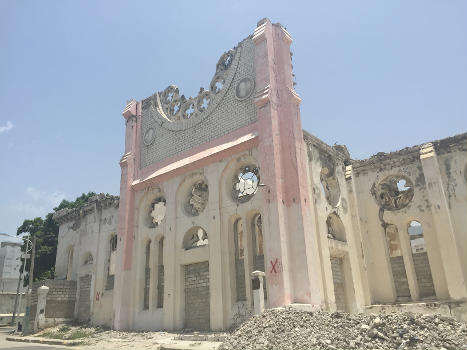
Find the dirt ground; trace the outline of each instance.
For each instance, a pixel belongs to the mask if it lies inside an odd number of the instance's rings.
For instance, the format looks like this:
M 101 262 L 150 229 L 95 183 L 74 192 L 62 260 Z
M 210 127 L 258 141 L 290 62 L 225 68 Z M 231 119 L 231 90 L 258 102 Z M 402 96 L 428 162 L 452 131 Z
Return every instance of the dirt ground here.
M 182 333 L 156 332 L 125 332 L 112 330 L 108 330 L 96 327 L 60 325 L 55 327 L 49 328 L 35 334 L 35 336 L 53 339 L 71 339 L 80 341 L 80 345 L 75 346 L 80 349 L 98 350 L 123 349 L 151 349 L 158 348 L 159 345 L 177 343 L 177 339 Z M 224 333 L 209 333 L 209 338 L 215 340 L 215 337 L 227 335 Z M 213 346 L 220 345 L 220 342 L 209 342 Z M 194 341 L 191 344 L 195 345 L 200 342 Z M 187 343 L 185 340 L 181 342 Z

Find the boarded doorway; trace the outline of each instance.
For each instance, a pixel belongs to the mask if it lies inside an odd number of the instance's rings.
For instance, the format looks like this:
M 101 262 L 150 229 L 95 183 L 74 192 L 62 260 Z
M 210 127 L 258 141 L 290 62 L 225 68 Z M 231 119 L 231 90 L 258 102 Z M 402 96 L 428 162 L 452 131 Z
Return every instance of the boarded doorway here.
M 345 290 L 345 286 L 343 266 L 343 258 L 331 257 L 331 265 L 333 281 L 335 298 L 336 305 L 337 311 L 346 311 Z
M 184 266 L 185 292 L 185 329 L 202 330 L 210 330 L 210 304 L 209 281 L 209 261 L 187 265 Z
M 86 322 L 90 320 L 90 313 L 91 301 L 90 297 L 91 287 L 91 279 L 92 279 L 91 275 L 87 275 L 79 277 L 79 294 L 78 317 L 79 322 Z

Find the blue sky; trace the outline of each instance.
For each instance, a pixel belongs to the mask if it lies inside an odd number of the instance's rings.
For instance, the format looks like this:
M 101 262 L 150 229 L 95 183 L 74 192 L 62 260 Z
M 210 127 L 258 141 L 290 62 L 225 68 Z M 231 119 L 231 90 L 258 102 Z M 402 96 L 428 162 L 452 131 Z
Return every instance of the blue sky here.
M 123 152 L 124 136 L 124 121 L 121 113 L 128 98 L 142 99 L 175 83 L 186 96 L 195 95 L 201 86 L 208 87 L 220 55 L 253 32 L 258 20 L 265 17 L 284 25 L 293 37 L 293 60 L 298 92 L 302 99 L 301 111 L 303 127 L 330 144 L 347 144 L 353 158 L 365 158 L 380 151 L 389 152 L 408 146 L 465 132 L 467 109 L 467 8 L 465 0 L 317 1 L 198 1 L 38 1 L 2 0 L 0 4 L 0 157 L 2 180 L 0 184 L 0 232 L 14 233 L 24 219 L 46 214 L 64 198 L 72 200 L 78 195 L 89 190 L 118 194 L 120 175 L 119 160 Z

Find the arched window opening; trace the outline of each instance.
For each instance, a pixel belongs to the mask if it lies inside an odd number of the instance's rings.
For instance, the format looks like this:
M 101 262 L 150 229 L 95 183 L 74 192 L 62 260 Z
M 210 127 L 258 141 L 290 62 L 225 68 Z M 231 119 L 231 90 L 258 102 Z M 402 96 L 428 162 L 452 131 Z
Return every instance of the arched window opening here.
M 259 183 L 260 183 L 259 170 L 257 167 L 251 166 L 247 166 L 238 170 L 233 180 L 233 197 L 237 202 L 243 203 L 249 200 L 254 196 L 257 191 Z
M 113 290 L 114 286 L 115 267 L 116 263 L 117 238 L 117 234 L 113 234 L 110 238 L 109 243 L 110 246 L 108 258 L 108 263 L 107 276 L 105 289 L 108 290 Z
M 83 261 L 83 265 L 89 265 L 93 264 L 93 257 L 91 253 L 87 253 L 84 258 Z
M 242 219 L 237 219 L 235 222 L 235 237 L 236 255 L 238 259 L 243 259 L 244 257 L 244 241 L 243 224 Z
M 435 296 L 435 293 L 432 276 L 425 243 L 422 225 L 417 221 L 414 220 L 409 223 L 407 231 L 409 236 L 413 262 L 420 294 L 421 299 L 422 298 Z
M 158 274 L 157 295 L 157 308 L 162 308 L 163 306 L 164 294 L 164 266 L 163 262 L 164 256 L 163 258 L 164 250 L 164 237 L 163 237 L 159 239 L 158 248 L 158 264 L 157 268 Z
M 183 242 L 183 247 L 186 251 L 187 250 L 204 246 L 208 244 L 208 235 L 206 231 L 202 228 L 200 227 L 192 227 L 185 235 Z
M 166 201 L 165 197 L 161 196 L 159 196 L 153 200 L 150 206 L 148 214 L 149 222 L 149 227 L 154 228 L 160 225 L 165 217 L 166 211 Z
M 337 214 L 335 213 L 331 213 L 328 217 L 326 221 L 327 229 L 327 237 L 331 239 L 337 240 L 342 242 L 346 242 L 346 235 L 344 226 L 341 220 Z
M 338 181 L 335 175 L 335 171 L 334 166 L 330 167 L 324 167 L 321 169 L 320 176 L 321 187 L 324 192 L 324 197 L 325 195 L 326 200 L 330 205 L 334 207 L 338 205 L 340 197 L 340 189 Z
M 253 268 L 254 270 L 266 272 L 265 268 L 264 255 L 264 246 L 263 248 L 264 243 L 263 239 L 262 222 L 262 218 L 260 214 L 259 214 L 254 217 L 253 222 L 252 229 L 253 235 Z M 266 286 L 266 277 L 263 284 L 264 292 L 264 296 L 265 300 L 267 299 Z
M 408 231 L 412 253 L 418 253 L 425 252 L 426 250 L 425 245 L 425 241 L 423 236 L 423 232 L 421 224 L 417 221 L 411 221 L 408 227 Z
M 143 305 L 143 309 L 149 309 L 149 300 L 150 278 L 150 259 L 151 241 L 146 242 L 145 256 L 144 283 L 144 292 Z
M 389 175 L 383 179 L 377 184 L 375 183 L 370 191 L 375 197 L 380 207 L 386 210 L 394 211 L 406 207 L 411 201 L 414 195 L 414 185 L 408 177 L 401 175 Z
M 395 286 L 396 296 L 397 300 L 402 301 L 409 300 L 411 296 L 407 277 L 405 265 L 402 253 L 400 240 L 398 231 L 397 226 L 392 224 L 388 224 L 385 228 L 385 232 L 386 236 L 389 255 L 394 284 Z
M 253 234 L 254 240 L 254 251 L 256 256 L 264 256 L 263 249 L 263 239 L 262 226 L 262 222 L 261 215 L 257 215 L 254 219 L 254 236 Z
M 72 272 L 73 258 L 73 248 L 72 246 L 69 250 L 68 254 L 68 258 L 67 271 L 66 280 L 71 280 L 72 276 Z
M 244 241 L 243 222 L 241 217 L 234 222 L 234 234 L 235 256 L 235 263 L 236 281 L 237 301 L 242 301 L 246 300 L 245 278 L 244 261 Z

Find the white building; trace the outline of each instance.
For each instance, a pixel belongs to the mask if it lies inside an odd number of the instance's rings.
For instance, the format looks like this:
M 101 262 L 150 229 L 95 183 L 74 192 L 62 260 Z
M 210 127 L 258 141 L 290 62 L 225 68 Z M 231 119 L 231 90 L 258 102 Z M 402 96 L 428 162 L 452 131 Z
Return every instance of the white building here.
M 5 241 L 0 243 L 0 293 L 11 293 L 16 292 L 18 280 L 20 275 L 21 259 L 21 250 L 22 242 L 13 242 Z

